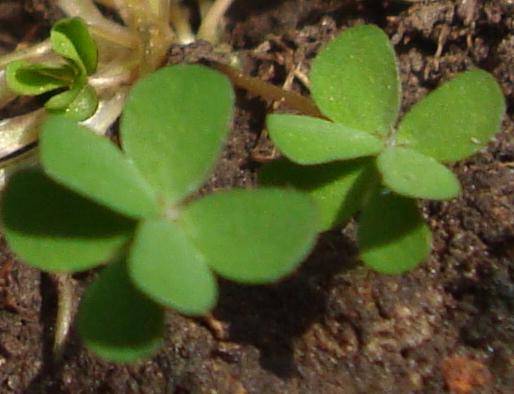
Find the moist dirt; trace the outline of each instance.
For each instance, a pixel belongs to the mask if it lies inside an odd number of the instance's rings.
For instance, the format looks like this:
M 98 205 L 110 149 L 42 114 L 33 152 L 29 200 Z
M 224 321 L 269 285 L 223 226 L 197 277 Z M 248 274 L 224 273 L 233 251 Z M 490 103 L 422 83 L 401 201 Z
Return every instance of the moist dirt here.
M 496 75 L 507 98 L 508 109 L 501 133 L 481 152 L 453 167 L 464 187 L 460 197 L 449 202 L 423 203 L 424 213 L 434 235 L 433 252 L 429 259 L 413 272 L 395 277 L 376 274 L 363 267 L 357 259 L 354 224 L 322 235 L 315 250 L 297 272 L 277 284 L 266 286 L 243 286 L 221 280 L 221 298 L 211 317 L 193 320 L 169 311 L 166 324 L 166 341 L 161 351 L 150 360 L 122 367 L 99 360 L 84 349 L 73 328 L 61 361 L 52 360 L 52 340 L 56 301 L 55 286 L 49 277 L 16 261 L 2 242 L 0 249 L 0 393 L 90 393 L 249 394 L 458 393 L 512 393 L 514 389 L 514 120 L 514 2 L 510 0 L 371 1 L 317 0 L 236 1 L 228 15 L 223 39 L 236 52 L 246 73 L 308 96 L 308 74 L 310 63 L 322 45 L 342 29 L 360 23 L 374 23 L 386 30 L 398 52 L 403 90 L 403 111 L 457 72 L 478 66 Z M 215 172 L 202 192 L 255 184 L 255 175 L 262 162 L 277 156 L 263 132 L 265 112 L 281 108 L 238 90 L 236 114 L 230 138 Z M 43 37 L 59 14 L 51 1 L 0 1 L 0 54 Z M 168 63 L 199 62 L 225 58 L 203 42 L 185 48 L 176 46 L 170 50 Z M 94 277 L 94 273 L 74 275 L 77 305 L 82 291 Z M 0 115 L 6 116 L 34 104 L 19 100 Z

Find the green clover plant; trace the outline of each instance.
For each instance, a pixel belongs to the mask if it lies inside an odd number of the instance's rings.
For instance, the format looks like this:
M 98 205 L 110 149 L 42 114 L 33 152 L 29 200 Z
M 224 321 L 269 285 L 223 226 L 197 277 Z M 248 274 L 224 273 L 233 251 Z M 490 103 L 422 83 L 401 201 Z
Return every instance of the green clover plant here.
M 202 197 L 191 196 L 205 181 L 220 153 L 232 118 L 234 96 L 230 83 L 224 76 L 203 66 L 180 65 L 161 69 L 138 82 L 128 96 L 120 124 L 121 150 L 110 141 L 63 116 L 52 116 L 44 123 L 40 141 L 41 169 L 34 168 L 15 173 L 7 185 L 2 203 L 4 233 L 10 247 L 22 260 L 35 267 L 52 272 L 77 272 L 111 261 L 85 293 L 78 317 L 79 330 L 87 346 L 100 356 L 112 361 L 127 362 L 149 355 L 159 347 L 163 329 L 163 305 L 188 315 L 204 314 L 214 306 L 217 298 L 217 284 L 214 273 L 239 282 L 255 284 L 272 282 L 293 271 L 310 250 L 319 230 L 316 206 L 306 194 L 296 191 L 270 188 L 221 191 Z
M 50 92 L 55 93 L 45 104 L 46 110 L 50 113 L 57 114 L 61 113 L 78 120 L 83 120 L 92 116 L 98 106 L 98 99 L 94 88 L 88 84 L 88 77 L 96 71 L 98 58 L 96 44 L 91 36 L 85 23 L 81 18 L 76 17 L 59 20 L 51 29 L 50 40 L 54 52 L 65 60 L 60 64 L 33 63 L 26 60 L 17 60 L 8 64 L 6 68 L 6 82 L 9 89 L 19 95 L 39 95 Z
M 313 117 L 285 114 L 270 114 L 267 118 L 267 125 L 271 139 L 287 159 L 278 160 L 263 168 L 260 177 L 263 184 L 282 185 L 286 184 L 307 192 L 317 201 L 322 213 L 323 228 L 327 230 L 341 224 L 360 211 L 358 237 L 361 259 L 369 266 L 380 272 L 394 274 L 411 269 L 428 256 L 431 249 L 431 236 L 414 199 L 446 200 L 456 197 L 460 191 L 459 179 L 443 164 L 463 159 L 483 148 L 500 127 L 505 108 L 504 97 L 496 80 L 488 73 L 478 69 L 462 73 L 430 94 L 418 103 L 398 122 L 401 99 L 401 89 L 394 50 L 386 34 L 375 25 L 364 25 L 347 29 L 326 46 L 313 61 L 311 73 L 311 91 L 314 100 L 327 120 Z

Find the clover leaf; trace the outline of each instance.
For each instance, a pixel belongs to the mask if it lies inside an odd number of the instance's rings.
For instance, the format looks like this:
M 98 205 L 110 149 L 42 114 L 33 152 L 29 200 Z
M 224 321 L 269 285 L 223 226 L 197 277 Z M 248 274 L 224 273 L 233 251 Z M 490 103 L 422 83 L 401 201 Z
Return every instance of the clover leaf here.
M 415 150 L 401 147 L 389 147 L 382 152 L 377 158 L 376 162 L 378 169 L 382 175 L 382 183 L 389 188 L 397 193 L 408 197 L 437 200 L 442 200 L 456 197 L 460 191 L 460 185 L 456 176 L 446 167 L 431 157 L 423 154 Z
M 359 219 L 358 235 L 361 257 L 367 265 L 379 272 L 391 274 L 401 273 L 415 267 L 419 261 L 423 260 L 430 254 L 431 234 L 418 209 L 414 200 L 397 195 L 386 190 L 382 190 L 374 195 L 365 206 Z
M 162 342 L 164 315 L 162 307 L 152 301 L 136 288 L 129 277 L 125 261 L 117 261 L 112 263 L 102 271 L 85 292 L 78 314 L 78 328 L 82 338 L 87 346 L 95 353 L 107 360 L 115 362 L 123 363 L 150 356 L 158 350 Z
M 386 34 L 376 26 L 370 25 L 361 25 L 347 30 L 338 36 L 325 47 L 314 60 L 310 74 L 312 95 L 316 103 L 324 114 L 335 122 L 355 130 L 365 131 L 380 136 L 388 136 L 394 124 L 400 110 L 401 91 L 394 49 Z
M 396 136 L 396 140 L 399 145 L 411 148 L 430 156 L 442 162 L 452 162 L 464 159 L 483 148 L 500 128 L 506 107 L 505 100 L 500 87 L 493 76 L 482 70 L 477 69 L 462 73 L 430 94 L 418 103 L 405 115 L 400 124 Z
M 96 71 L 98 59 L 97 48 L 95 42 L 90 34 L 84 21 L 77 17 L 59 20 L 52 28 L 50 36 L 53 51 L 65 60 L 65 64 L 35 64 L 25 61 L 14 61 L 6 66 L 6 81 L 10 90 L 20 95 L 38 95 L 50 92 L 56 93 L 45 104 L 45 108 L 51 113 L 63 114 L 75 120 L 83 120 L 92 116 L 96 110 L 98 103 L 96 92 L 88 83 L 87 76 L 92 74 Z
M 355 159 L 357 160 L 338 161 L 312 166 L 302 166 L 284 159 L 274 161 L 263 167 L 259 173 L 259 182 L 269 186 L 286 186 L 300 190 L 310 196 L 318 205 L 320 212 L 320 229 L 324 231 L 342 225 L 354 214 L 361 209 L 366 198 L 377 182 L 376 179 L 377 175 L 373 161 L 367 158 Z
M 150 184 L 171 204 L 178 202 L 195 190 L 205 181 L 220 153 L 230 125 L 234 97 L 229 81 L 215 73 L 206 72 L 202 67 L 179 65 L 174 67 L 172 74 L 168 69 L 158 70 L 136 85 L 126 102 L 121 121 L 121 136 L 123 149 Z M 170 89 L 164 89 L 162 82 L 165 77 Z
M 96 44 L 89 32 L 85 23 L 81 18 L 75 17 L 59 20 L 52 28 L 50 34 L 50 40 L 52 44 L 53 50 L 64 58 L 72 62 L 83 70 L 85 75 L 91 75 L 96 71 L 98 60 L 98 53 Z
M 109 264 L 87 291 L 79 315 L 79 329 L 87 345 L 96 353 L 109 360 L 126 362 L 150 355 L 158 346 L 162 330 L 162 305 L 188 315 L 207 313 L 217 302 L 216 274 L 244 283 L 270 283 L 292 272 L 312 248 L 319 228 L 316 206 L 307 195 L 296 191 L 273 188 L 225 191 L 202 197 L 191 196 L 206 180 L 220 152 L 231 122 L 234 94 L 225 77 L 203 66 L 184 65 L 164 68 L 138 82 L 130 94 L 120 127 L 122 151 L 111 142 L 63 117 L 50 117 L 44 125 L 41 137 L 41 163 L 45 174 L 33 169 L 15 175 L 9 184 L 2 203 L 3 220 L 8 244 L 26 263 L 50 271 L 72 272 L 115 260 L 121 262 Z
M 306 116 L 292 115 L 270 115 L 266 118 L 271 137 L 285 155 L 292 160 L 300 164 L 319 164 L 334 160 L 342 160 L 377 154 L 383 149 L 384 144 L 380 139 L 364 131 L 350 129 L 340 124 Z
M 407 112 L 396 128 L 401 96 L 397 63 L 392 46 L 385 33 L 376 26 L 364 25 L 347 29 L 326 46 L 313 61 L 310 77 L 312 96 L 321 111 L 330 121 L 304 116 L 284 114 L 272 114 L 267 116 L 267 125 L 272 141 L 288 159 L 298 164 L 283 161 L 265 166 L 260 175 L 261 182 L 266 185 L 287 185 L 305 191 L 315 199 L 322 213 L 323 230 L 339 225 L 357 211 L 361 211 L 359 237 L 362 261 L 373 268 L 384 273 L 400 273 L 412 268 L 427 257 L 430 250 L 430 236 L 415 203 L 407 198 L 443 200 L 456 197 L 460 191 L 458 179 L 443 163 L 462 159 L 483 148 L 500 127 L 505 110 L 505 99 L 495 78 L 483 70 L 471 70 L 457 76 L 428 95 Z M 373 169 L 368 172 L 363 169 L 368 165 Z M 317 164 L 310 167 L 297 165 Z
M 105 138 L 95 134 L 86 128 L 78 125 L 72 120 L 62 117 L 51 117 L 44 123 L 42 136 L 40 140 L 41 148 L 41 162 L 47 174 L 55 180 L 70 189 L 100 204 L 104 205 L 121 214 L 134 218 L 142 218 L 158 214 L 159 208 L 156 194 L 131 161 L 115 146 Z
M 205 257 L 196 247 L 179 224 L 166 219 L 158 218 L 156 219 L 149 219 L 141 223 L 137 231 L 129 262 L 130 275 L 136 285 L 157 302 L 174 309 L 184 314 L 195 315 L 201 314 L 213 308 L 217 300 L 217 285 L 214 275 L 209 269 Z
M 283 190 L 272 188 L 254 190 L 238 190 L 216 193 L 191 203 L 184 211 L 181 218 L 192 240 L 206 257 L 208 263 L 214 271 L 229 279 L 247 283 L 270 283 L 290 273 L 313 247 L 317 226 L 317 213 L 311 202 L 304 194 L 290 190 Z
M 4 192 L 2 202 L 3 227 L 5 236 L 10 248 L 16 252 L 21 259 L 40 269 L 57 272 L 72 272 L 88 269 L 114 257 L 129 239 L 135 224 L 127 218 L 120 216 L 108 209 L 80 196 L 58 184 L 44 175 L 40 170 L 28 169 L 13 175 Z

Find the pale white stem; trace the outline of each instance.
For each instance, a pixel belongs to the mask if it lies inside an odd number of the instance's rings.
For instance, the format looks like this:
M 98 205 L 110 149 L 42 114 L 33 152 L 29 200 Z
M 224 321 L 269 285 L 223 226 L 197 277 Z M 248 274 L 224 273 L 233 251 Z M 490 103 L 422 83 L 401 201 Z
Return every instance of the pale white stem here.
M 90 24 L 89 27 L 91 34 L 97 39 L 106 41 L 132 50 L 138 46 L 138 39 L 136 35 L 125 29 L 123 32 L 116 31 L 107 26 L 103 25 L 94 25 Z
M 8 160 L 0 161 L 0 191 L 4 189 L 11 175 L 23 168 L 33 167 L 33 166 L 37 165 L 38 160 L 36 155 L 34 155 L 32 150 L 22 153 Z
M 95 74 L 88 79 L 89 84 L 94 87 L 96 91 L 100 94 L 107 91 L 111 91 L 118 88 L 122 86 L 131 84 L 134 80 L 134 73 L 130 70 L 126 70 L 113 73 L 113 69 L 106 69 L 108 70 L 103 70 Z
M 218 30 L 223 17 L 226 12 L 233 2 L 233 0 L 215 0 L 201 24 L 197 35 L 199 39 L 203 39 L 212 43 L 216 43 L 218 40 Z
M 0 162 L 4 158 L 16 152 L 30 144 L 36 142 L 39 134 L 39 126 L 40 124 L 46 116 L 46 112 L 44 109 L 40 109 L 27 114 L 10 118 L 0 121 Z
M 126 97 L 127 97 L 129 89 L 128 87 L 124 87 L 117 90 L 117 92 L 112 96 L 107 98 L 103 98 L 100 100 L 98 108 L 96 112 L 93 116 L 82 123 L 85 126 L 89 127 L 96 133 L 103 136 L 119 117 L 122 111 Z
M 198 0 L 198 3 L 201 20 L 204 20 L 206 17 L 208 13 L 208 12 L 212 6 L 213 2 L 213 0 Z
M 55 326 L 55 330 L 53 351 L 55 360 L 59 361 L 63 354 L 64 346 L 68 337 L 73 322 L 74 312 L 74 305 L 73 298 L 74 290 L 71 275 L 66 273 L 51 274 L 55 283 L 57 291 L 57 312 Z
M 59 6 L 68 16 L 78 16 L 82 18 L 93 28 L 92 33 L 98 35 L 102 38 L 113 41 L 118 42 L 122 45 L 133 48 L 137 45 L 137 36 L 128 29 L 104 17 L 92 1 L 93 0 L 57 0 Z
M 7 86 L 5 76 L 5 70 L 0 70 L 0 108 L 2 108 L 16 98 L 16 94 L 11 91 Z
M 157 15 L 160 21 L 163 25 L 169 26 L 170 4 L 170 0 L 159 0 L 158 9 Z
M 115 8 L 115 4 L 114 0 L 95 0 L 95 2 L 104 6 L 111 8 Z
M 30 60 L 39 58 L 48 55 L 52 49 L 51 46 L 50 40 L 46 40 L 42 42 L 31 46 L 25 49 L 15 51 L 0 57 L 0 69 L 5 67 L 8 64 L 14 61 L 21 60 Z
M 189 20 L 189 16 L 183 7 L 179 4 L 178 0 L 171 0 L 169 11 L 169 15 L 170 21 L 176 33 L 177 37 L 179 43 L 185 45 L 192 43 L 195 39 Z
M 100 12 L 93 2 L 92 0 L 57 0 L 58 5 L 67 15 L 72 16 L 80 16 L 87 20 L 97 20 L 103 17 Z

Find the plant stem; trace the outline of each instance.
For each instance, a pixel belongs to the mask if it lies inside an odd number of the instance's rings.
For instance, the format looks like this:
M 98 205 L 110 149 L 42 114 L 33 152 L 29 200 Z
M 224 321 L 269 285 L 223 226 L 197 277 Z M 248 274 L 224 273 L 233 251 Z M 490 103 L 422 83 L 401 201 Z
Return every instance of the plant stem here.
M 184 9 L 178 2 L 178 0 L 171 0 L 169 11 L 169 17 L 172 25 L 177 35 L 178 41 L 181 44 L 186 45 L 192 43 L 195 39 L 189 20 L 187 13 Z
M 50 40 L 46 40 L 42 42 L 34 45 L 22 50 L 18 50 L 10 53 L 6 55 L 0 57 L 0 68 L 4 68 L 8 64 L 14 61 L 20 60 L 35 59 L 47 55 L 51 50 L 51 45 Z
M 43 108 L 30 113 L 0 121 L 0 162 L 26 147 L 36 142 L 39 134 L 39 125 L 46 116 L 46 112 Z
M 38 160 L 37 155 L 33 155 L 35 148 L 18 154 L 8 160 L 0 161 L 0 190 L 4 189 L 10 176 L 14 173 L 18 171 L 22 168 L 26 168 L 35 166 L 38 164 Z
M 201 20 L 203 20 L 205 19 L 208 12 L 212 6 L 213 2 L 212 0 L 198 0 L 199 5 L 199 9 Z
M 70 274 L 52 274 L 51 276 L 55 283 L 57 291 L 57 312 L 55 324 L 55 330 L 53 351 L 54 357 L 56 361 L 60 360 L 64 349 L 64 345 L 68 336 L 73 319 L 73 293 L 74 295 L 72 279 Z
M 295 110 L 305 115 L 326 119 L 315 104 L 309 99 L 297 93 L 285 90 L 264 81 L 258 78 L 247 76 L 231 67 L 223 63 L 214 64 L 214 68 L 226 75 L 235 86 L 246 90 L 252 94 L 259 96 L 270 101 L 276 101 L 282 103 L 292 110 Z
M 203 39 L 212 43 L 215 44 L 217 43 L 219 34 L 219 26 L 222 18 L 225 13 L 233 2 L 233 0 L 215 0 L 201 24 L 197 35 L 199 39 Z
M 111 8 L 116 8 L 114 0 L 96 0 L 96 2 L 102 5 Z
M 84 19 L 90 27 L 93 34 L 95 34 L 101 38 L 114 42 L 129 48 L 134 48 L 137 44 L 137 38 L 134 33 L 125 27 L 111 21 L 103 16 L 91 0 L 56 0 L 59 6 L 68 16 L 78 16 Z
M 2 108 L 16 98 L 16 94 L 11 91 L 8 87 L 6 81 L 5 74 L 5 70 L 0 70 L 0 108 Z
M 119 87 L 111 97 L 102 97 L 99 102 L 98 108 L 94 115 L 80 124 L 90 128 L 96 133 L 100 135 L 104 135 L 119 117 L 122 111 L 125 100 L 129 90 L 129 87 Z

